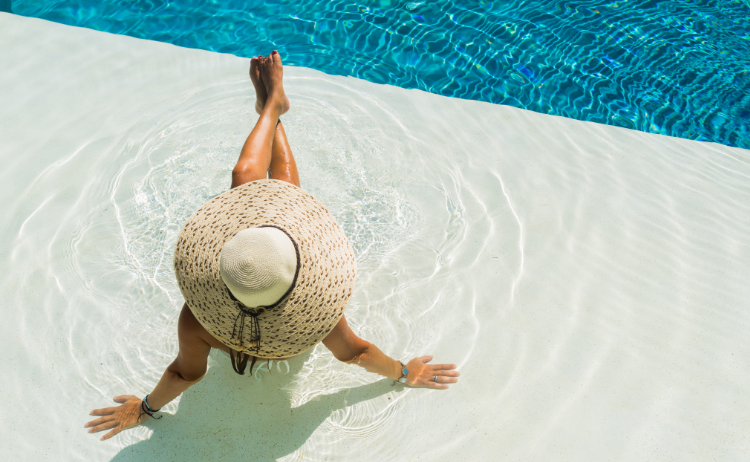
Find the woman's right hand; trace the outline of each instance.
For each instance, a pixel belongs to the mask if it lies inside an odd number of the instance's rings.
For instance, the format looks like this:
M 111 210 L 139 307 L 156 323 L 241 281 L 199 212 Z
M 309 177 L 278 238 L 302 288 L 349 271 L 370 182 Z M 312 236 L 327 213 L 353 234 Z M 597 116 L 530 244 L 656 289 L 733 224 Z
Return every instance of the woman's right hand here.
M 136 426 L 149 416 L 142 412 L 141 404 L 142 400 L 136 396 L 130 395 L 122 395 L 114 398 L 115 402 L 122 403 L 120 406 L 93 410 L 89 415 L 102 416 L 85 424 L 84 428 L 90 428 L 89 433 L 94 433 L 110 429 L 112 430 L 104 435 L 100 440 L 107 440 L 121 431 Z

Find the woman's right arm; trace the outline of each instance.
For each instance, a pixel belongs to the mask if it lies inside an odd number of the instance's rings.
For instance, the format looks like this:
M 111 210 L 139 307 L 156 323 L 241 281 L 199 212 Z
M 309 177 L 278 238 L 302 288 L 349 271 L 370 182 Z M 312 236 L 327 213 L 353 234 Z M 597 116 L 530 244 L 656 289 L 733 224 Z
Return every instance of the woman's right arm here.
M 148 396 L 148 405 L 153 409 L 158 409 L 171 401 L 192 385 L 200 381 L 205 374 L 207 367 L 207 359 L 211 347 L 200 336 L 200 325 L 185 304 L 178 320 L 179 352 L 177 358 L 168 366 L 160 380 L 154 389 Z M 105 440 L 124 430 L 143 422 L 149 416 L 142 411 L 142 399 L 132 395 L 122 395 L 113 399 L 122 405 L 116 407 L 93 410 L 90 414 L 102 417 L 89 422 L 85 425 L 91 433 L 107 430 L 111 430 L 100 439 Z

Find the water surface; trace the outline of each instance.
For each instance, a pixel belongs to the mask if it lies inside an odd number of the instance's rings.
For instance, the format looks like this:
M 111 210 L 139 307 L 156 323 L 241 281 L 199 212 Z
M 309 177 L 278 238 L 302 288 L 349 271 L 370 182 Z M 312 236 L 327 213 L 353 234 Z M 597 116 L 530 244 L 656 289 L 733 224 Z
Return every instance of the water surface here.
M 455 99 L 290 66 L 285 76 L 292 109 L 283 119 L 300 171 L 302 186 L 329 207 L 353 244 L 358 266 L 356 289 L 345 315 L 355 331 L 393 357 L 406 360 L 425 353 L 460 366 L 462 380 L 446 392 L 400 389 L 358 368 L 337 362 L 322 345 L 287 363 L 270 364 L 255 376 L 237 376 L 224 356 L 212 355 L 206 378 L 165 408 L 165 417 L 103 443 L 83 429 L 90 408 L 107 406 L 116 394 L 148 394 L 177 352 L 176 321 L 183 302 L 173 274 L 172 255 L 178 231 L 195 209 L 229 187 L 231 169 L 256 118 L 246 59 L 138 40 L 9 15 L 0 15 L 0 61 L 9 66 L 0 76 L 0 198 L 6 218 L 0 224 L 0 309 L 4 314 L 0 343 L 9 373 L 0 384 L 5 401 L 0 427 L 5 457 L 11 460 L 115 460 L 120 461 L 209 460 L 495 460 L 499 454 L 511 460 L 744 460 L 750 448 L 750 349 L 748 342 L 750 286 L 750 155 L 747 150 L 648 134 L 480 102 Z
M 361 1 L 271 0 L 249 2 L 226 0 L 208 2 L 176 1 L 15 0 L 14 13 L 115 33 L 248 57 L 278 50 L 290 64 L 407 88 L 416 88 L 442 95 L 503 104 L 539 112 L 685 138 L 750 148 L 750 4 L 746 1 L 660 1 L 640 0 L 605 2 L 555 0 L 546 2 L 454 0 L 444 1 L 372 0 Z

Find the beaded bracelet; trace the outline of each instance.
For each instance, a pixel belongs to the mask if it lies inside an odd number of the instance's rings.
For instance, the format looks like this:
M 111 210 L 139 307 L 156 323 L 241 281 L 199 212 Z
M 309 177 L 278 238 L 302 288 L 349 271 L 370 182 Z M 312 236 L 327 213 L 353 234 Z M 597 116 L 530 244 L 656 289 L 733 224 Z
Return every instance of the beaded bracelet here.
M 154 418 L 154 413 L 160 411 L 160 408 L 155 410 L 151 409 L 147 401 L 148 395 L 146 395 L 146 397 L 142 400 L 142 404 L 141 406 L 143 413 L 144 413 L 150 416 L 155 419 L 159 419 L 163 416 L 155 417 Z

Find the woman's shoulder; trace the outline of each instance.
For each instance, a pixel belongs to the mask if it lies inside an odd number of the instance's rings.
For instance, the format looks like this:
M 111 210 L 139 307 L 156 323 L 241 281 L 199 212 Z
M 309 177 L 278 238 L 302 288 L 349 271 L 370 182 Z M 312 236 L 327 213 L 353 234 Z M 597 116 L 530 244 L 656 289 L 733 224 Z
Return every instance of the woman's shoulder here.
M 178 322 L 178 337 L 181 343 L 185 342 L 192 343 L 204 343 L 211 347 L 218 348 L 226 348 L 202 326 L 193 314 L 186 303 L 185 303 L 180 314 Z

